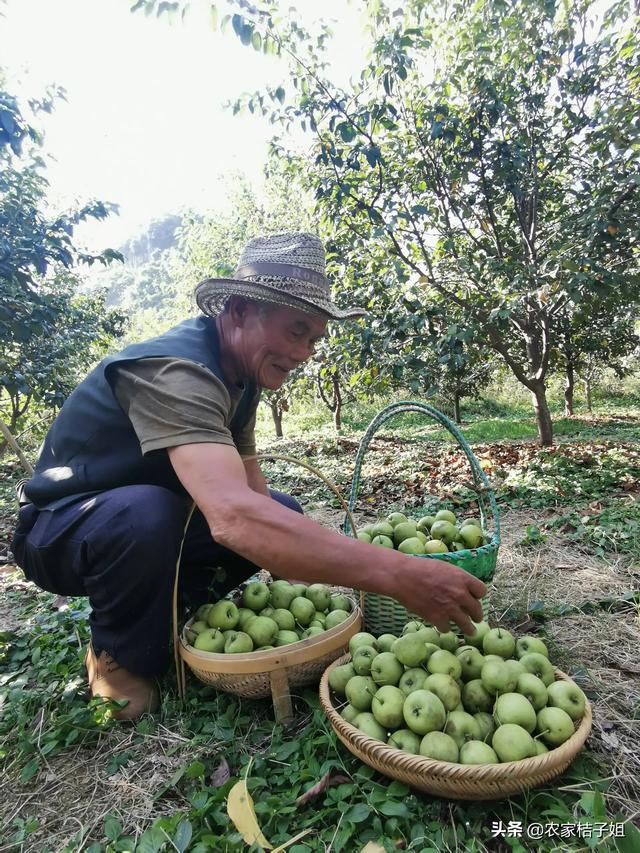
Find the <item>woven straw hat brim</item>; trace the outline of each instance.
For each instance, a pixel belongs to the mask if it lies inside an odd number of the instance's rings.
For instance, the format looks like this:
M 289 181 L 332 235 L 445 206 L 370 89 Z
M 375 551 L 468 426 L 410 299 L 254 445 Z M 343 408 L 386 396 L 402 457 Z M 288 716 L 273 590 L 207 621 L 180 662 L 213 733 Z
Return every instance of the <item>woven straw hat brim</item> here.
M 366 310 L 359 308 L 341 309 L 323 293 L 319 292 L 309 299 L 293 295 L 280 288 L 290 285 L 294 287 L 301 284 L 297 280 L 284 277 L 260 276 L 258 280 L 217 278 L 209 278 L 202 281 L 196 286 L 195 295 L 198 307 L 207 315 L 214 316 L 220 313 L 229 297 L 235 295 L 257 300 L 296 308 L 310 314 L 322 314 L 334 320 L 345 320 L 365 316 Z

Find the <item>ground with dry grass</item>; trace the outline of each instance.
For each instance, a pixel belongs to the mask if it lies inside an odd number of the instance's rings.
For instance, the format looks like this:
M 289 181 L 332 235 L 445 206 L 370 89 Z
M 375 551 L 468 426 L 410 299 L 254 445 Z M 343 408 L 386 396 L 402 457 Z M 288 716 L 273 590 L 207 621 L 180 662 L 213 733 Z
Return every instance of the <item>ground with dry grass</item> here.
M 42 711 L 20 719 L 25 732 L 3 731 L 5 771 L 0 782 L 0 851 L 106 850 L 113 832 L 112 850 L 169 850 L 183 814 L 197 827 L 196 814 L 207 812 L 211 839 L 224 815 L 225 761 L 233 778 L 250 755 L 257 775 L 266 775 L 261 761 L 270 767 L 267 787 L 257 788 L 253 796 L 271 804 L 260 815 L 275 832 L 278 811 L 283 815 L 284 790 L 303 791 L 314 778 L 314 770 L 303 779 L 288 744 L 302 754 L 315 737 L 317 742 L 300 767 L 313 768 L 312 756 L 323 754 L 326 764 L 343 768 L 355 782 L 348 807 L 374 802 L 378 788 L 408 811 L 404 827 L 401 808 L 382 825 L 396 849 L 501 849 L 488 835 L 491 819 L 561 813 L 596 821 L 602 791 L 606 818 L 640 823 L 640 600 L 640 567 L 633 537 L 618 550 L 603 547 L 587 522 L 582 540 L 574 538 L 579 527 L 564 521 L 570 508 L 586 519 L 600 519 L 603 510 L 614 505 L 635 525 L 640 471 L 638 444 L 627 440 L 566 442 L 546 454 L 527 441 L 474 446 L 500 497 L 503 539 L 490 597 L 489 620 L 520 633 L 538 633 L 550 646 L 552 659 L 579 682 L 593 703 L 594 725 L 585 758 L 546 792 L 487 806 L 447 803 L 388 788 L 382 779 L 368 777 L 332 738 L 309 692 L 296 700 L 296 724 L 288 733 L 273 727 L 268 702 L 236 702 L 191 682 L 187 706 L 179 706 L 169 677 L 160 720 L 126 728 L 88 717 L 76 719 L 92 736 L 42 752 L 42 745 L 51 742 L 52 706 L 40 696 Z M 363 469 L 357 516 L 361 522 L 400 506 L 416 512 L 440 499 L 467 512 L 477 510 L 467 470 L 456 446 L 430 440 L 429 434 L 384 434 L 373 442 Z M 1 575 L 0 628 L 4 642 L 5 720 L 13 689 L 28 690 L 35 686 L 8 674 L 20 672 L 20 641 L 38 626 L 48 642 L 61 637 L 79 662 L 86 633 L 80 620 L 60 613 L 61 601 L 42 594 L 15 573 Z M 315 464 L 348 492 L 357 439 L 322 437 L 271 446 Z M 309 513 L 328 526 L 341 526 L 343 515 L 330 494 L 307 472 L 277 463 L 270 468 L 280 487 L 304 497 Z M 353 834 L 343 836 L 339 813 L 334 835 L 318 831 L 317 847 L 299 844 L 292 850 L 360 850 L 366 837 L 355 817 Z M 316 803 L 315 815 L 293 808 L 296 818 L 289 828 L 331 820 L 335 787 Z M 239 850 L 243 847 L 229 829 L 225 842 L 183 849 Z M 436 846 L 412 841 L 410 825 L 424 814 L 425 834 Z M 195 797 L 193 786 L 202 783 L 208 792 L 208 807 Z M 33 659 L 34 645 L 25 644 L 23 661 Z M 561 849 L 586 849 L 587 845 L 573 840 Z M 210 783 L 216 771 L 222 773 L 222 785 Z M 31 754 L 20 754 L 27 744 L 36 744 Z M 152 842 L 149 826 L 161 829 Z M 539 844 L 519 849 L 550 849 Z

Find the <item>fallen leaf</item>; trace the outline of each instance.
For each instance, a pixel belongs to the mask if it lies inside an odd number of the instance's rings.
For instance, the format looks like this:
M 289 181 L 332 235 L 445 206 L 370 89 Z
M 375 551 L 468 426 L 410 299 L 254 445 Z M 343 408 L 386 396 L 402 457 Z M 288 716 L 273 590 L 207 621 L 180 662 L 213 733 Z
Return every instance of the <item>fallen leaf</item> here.
M 230 769 L 226 758 L 222 757 L 218 765 L 211 775 L 209 785 L 214 788 L 223 786 L 230 778 Z
M 255 812 L 252 798 L 248 791 L 246 780 L 241 780 L 233 786 L 229 792 L 227 800 L 227 810 L 229 817 L 244 840 L 249 845 L 258 844 L 266 850 L 271 850 L 272 848 L 260 829 Z
M 229 792 L 227 800 L 227 812 L 234 825 L 245 841 L 249 845 L 257 844 L 266 850 L 272 851 L 272 853 L 281 853 L 294 843 L 312 832 L 311 828 L 304 830 L 274 849 L 263 834 L 257 820 L 252 797 L 248 791 L 246 780 L 241 780 L 233 786 Z
M 296 805 L 304 805 L 315 799 L 327 789 L 328 787 L 350 781 L 349 777 L 342 774 L 334 774 L 334 770 L 329 770 L 323 775 L 319 781 L 296 799 Z

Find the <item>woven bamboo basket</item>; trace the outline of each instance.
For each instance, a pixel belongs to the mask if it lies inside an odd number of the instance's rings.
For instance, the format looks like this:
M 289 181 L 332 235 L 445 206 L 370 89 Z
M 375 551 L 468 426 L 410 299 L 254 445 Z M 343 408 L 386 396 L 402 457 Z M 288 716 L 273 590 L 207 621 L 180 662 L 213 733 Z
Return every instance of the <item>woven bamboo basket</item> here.
M 243 697 L 254 698 L 272 697 L 276 720 L 285 723 L 292 719 L 291 689 L 318 682 L 327 665 L 345 652 L 351 637 L 362 628 L 362 609 L 351 595 L 352 610 L 348 618 L 338 625 L 314 637 L 271 650 L 259 651 L 243 654 L 216 654 L 197 650 L 188 644 L 185 633 L 193 619 L 186 624 L 180 635 L 178 629 L 178 586 L 182 547 L 178 559 L 173 598 L 173 625 L 174 649 L 179 696 L 184 697 L 186 690 L 186 665 L 199 680 L 220 690 Z M 334 494 L 351 520 L 353 535 L 355 535 L 355 522 L 337 487 L 313 466 L 289 456 L 274 454 L 266 454 L 255 458 L 281 460 L 302 466 L 320 478 Z M 185 536 L 194 508 L 193 506 L 185 526 Z
M 383 408 L 370 423 L 361 441 L 357 452 L 349 501 L 349 510 L 353 512 L 358 496 L 361 470 L 365 455 L 371 441 L 382 424 L 395 416 L 410 412 L 422 414 L 436 421 L 447 430 L 460 445 L 469 463 L 483 529 L 491 533 L 490 541 L 478 548 L 433 555 L 416 555 L 416 559 L 437 559 L 456 565 L 489 584 L 495 571 L 500 540 L 500 517 L 494 493 L 482 468 L 460 430 L 440 411 L 427 404 L 414 401 L 402 401 Z M 364 596 L 363 605 L 365 630 L 377 635 L 384 633 L 399 634 L 406 622 L 416 617 L 401 604 L 389 597 L 367 592 Z M 351 517 L 346 515 L 344 523 L 345 532 L 349 533 L 351 529 Z M 486 613 L 488 603 L 488 595 L 481 602 Z
M 331 664 L 323 674 L 320 684 L 320 703 L 339 739 L 359 759 L 384 775 L 403 782 L 426 793 L 451 799 L 470 800 L 495 800 L 519 794 L 531 788 L 547 783 L 566 770 L 586 742 L 592 728 L 592 711 L 589 703 L 576 731 L 565 743 L 543 755 L 521 761 L 471 766 L 433 760 L 400 751 L 365 735 L 341 717 L 332 702 L 328 679 L 333 668 L 349 661 L 352 657 L 347 654 Z M 556 680 L 569 680 L 568 676 L 556 668 Z

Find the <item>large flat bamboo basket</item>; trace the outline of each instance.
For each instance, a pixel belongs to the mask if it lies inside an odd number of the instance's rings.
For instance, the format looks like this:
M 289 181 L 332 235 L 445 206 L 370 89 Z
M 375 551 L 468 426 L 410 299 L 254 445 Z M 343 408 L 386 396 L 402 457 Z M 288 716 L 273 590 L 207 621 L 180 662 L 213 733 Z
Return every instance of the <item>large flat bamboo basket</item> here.
M 531 788 L 547 783 L 565 771 L 582 748 L 591 731 L 592 721 L 591 705 L 587 702 L 585 714 L 574 734 L 565 743 L 543 755 L 516 762 L 470 766 L 432 760 L 400 751 L 367 736 L 341 717 L 332 702 L 328 679 L 333 668 L 349 661 L 351 657 L 347 654 L 331 664 L 323 674 L 320 684 L 320 703 L 339 739 L 358 758 L 384 775 L 403 782 L 426 793 L 451 799 L 470 800 L 495 800 L 519 794 Z M 566 674 L 556 669 L 556 680 L 570 680 Z
M 289 719 L 292 714 L 290 699 L 291 689 L 317 683 L 328 665 L 345 652 L 352 636 L 362 629 L 362 613 L 355 600 L 351 599 L 353 608 L 348 618 L 338 625 L 316 636 L 274 649 L 241 654 L 218 654 L 200 651 L 189 645 L 184 634 L 193 620 L 187 622 L 180 637 L 178 650 L 181 659 L 202 682 L 223 691 L 247 698 L 261 698 L 272 696 L 277 720 Z

